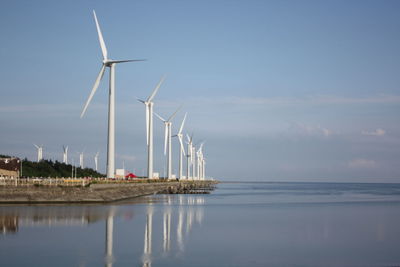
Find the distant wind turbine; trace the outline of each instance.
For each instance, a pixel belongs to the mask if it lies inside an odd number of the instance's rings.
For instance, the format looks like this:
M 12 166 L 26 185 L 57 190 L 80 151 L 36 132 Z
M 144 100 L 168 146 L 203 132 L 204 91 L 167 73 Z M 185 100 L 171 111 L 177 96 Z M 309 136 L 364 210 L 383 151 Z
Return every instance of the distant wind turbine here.
M 193 134 L 190 138 L 189 135 L 185 135 L 187 136 L 187 155 L 186 153 L 187 161 L 187 179 L 193 178 L 191 176 L 191 165 L 193 157 L 192 148 Z
M 68 164 L 68 146 L 63 146 L 63 163 Z
M 197 180 L 196 171 L 196 150 L 195 146 L 192 141 L 191 150 L 192 159 L 191 163 L 192 173 L 193 180 Z
M 203 180 L 202 169 L 203 159 L 202 148 L 204 144 L 204 142 L 202 142 L 196 154 L 197 156 L 197 176 L 199 180 Z
M 186 112 L 185 114 L 178 132 L 174 137 L 178 137 L 179 142 L 180 144 L 179 161 L 179 179 L 182 179 L 183 175 L 183 158 L 185 155 L 185 151 L 183 141 L 183 136 L 182 132 L 186 118 L 187 114 Z
M 106 47 L 100 28 L 95 11 L 93 10 L 94 17 L 98 34 L 98 36 L 103 57 L 102 66 L 93 86 L 92 90 L 87 100 L 83 109 L 80 117 L 83 117 L 95 93 L 104 74 L 106 67 L 110 68 L 109 85 L 109 98 L 108 121 L 108 133 L 107 156 L 107 178 L 115 178 L 115 64 L 120 63 L 138 61 L 144 61 L 142 60 L 112 60 L 108 58 L 108 53 Z
M 145 105 L 146 111 L 146 138 L 148 153 L 148 161 L 147 176 L 149 179 L 153 178 L 153 107 L 154 103 L 152 101 L 156 94 L 159 88 L 163 82 L 165 78 L 165 74 L 159 82 L 149 97 L 145 100 L 138 99 L 138 101 L 143 103 Z
M 164 155 L 166 155 L 167 153 L 167 146 L 168 146 L 167 165 L 167 178 L 170 179 L 172 178 L 172 153 L 171 140 L 171 136 L 172 120 L 177 113 L 181 108 L 183 106 L 181 106 L 166 120 L 156 113 L 154 113 L 160 120 L 164 122 L 165 128 L 164 147 Z
M 83 169 L 84 167 L 84 155 L 85 147 L 82 151 L 82 152 L 79 153 L 79 160 L 80 168 Z
M 33 144 L 37 149 L 37 162 L 40 162 L 43 158 L 43 145 L 37 146 L 39 145 Z
M 94 159 L 95 163 L 95 169 L 97 173 L 98 170 L 98 159 L 99 153 L 98 151 L 95 155 Z
M 206 166 L 205 168 L 206 164 L 206 159 L 204 156 L 203 158 L 202 169 L 203 167 L 202 174 L 203 180 L 207 179 L 206 178 L 206 173 L 205 175 Z

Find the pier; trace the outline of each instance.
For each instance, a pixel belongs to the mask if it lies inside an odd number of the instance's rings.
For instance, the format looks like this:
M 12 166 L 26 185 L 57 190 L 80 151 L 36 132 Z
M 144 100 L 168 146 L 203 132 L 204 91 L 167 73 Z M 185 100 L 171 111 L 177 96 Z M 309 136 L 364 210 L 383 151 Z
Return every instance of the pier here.
M 63 186 L 59 184 L 45 185 L 36 184 L 28 185 L 0 185 L 0 203 L 21 204 L 44 203 L 105 203 L 142 196 L 160 193 L 169 194 L 178 194 L 203 193 L 213 190 L 217 182 L 204 180 L 206 181 L 161 181 L 143 182 L 121 183 L 96 183 L 88 184 L 84 186 L 80 185 L 72 186 Z

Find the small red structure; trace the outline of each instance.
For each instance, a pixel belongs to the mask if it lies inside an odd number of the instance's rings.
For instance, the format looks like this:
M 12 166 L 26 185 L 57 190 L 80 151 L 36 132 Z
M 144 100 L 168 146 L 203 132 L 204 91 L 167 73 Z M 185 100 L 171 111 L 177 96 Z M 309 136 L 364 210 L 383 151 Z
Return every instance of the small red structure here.
M 125 177 L 126 178 L 136 178 L 137 176 L 136 175 L 132 173 L 128 173 Z

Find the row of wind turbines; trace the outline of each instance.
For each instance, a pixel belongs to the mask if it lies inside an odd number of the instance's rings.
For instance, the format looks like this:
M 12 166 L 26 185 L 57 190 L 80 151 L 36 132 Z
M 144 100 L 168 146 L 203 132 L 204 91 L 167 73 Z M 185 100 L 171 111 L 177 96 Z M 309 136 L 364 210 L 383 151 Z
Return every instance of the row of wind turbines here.
M 115 70 L 116 64 L 129 62 L 144 61 L 143 59 L 113 60 L 108 57 L 108 53 L 98 21 L 95 11 L 93 11 L 94 18 L 97 30 L 98 36 L 103 58 L 101 67 L 92 89 L 80 115 L 82 119 L 93 97 L 97 90 L 107 68 L 109 68 L 109 92 L 108 115 L 107 157 L 107 161 L 106 174 L 108 178 L 115 178 Z M 165 119 L 158 114 L 153 112 L 153 108 L 154 104 L 153 100 L 166 76 L 163 76 L 149 97 L 145 100 L 137 99 L 146 106 L 146 125 L 147 161 L 147 177 L 150 179 L 156 178 L 153 169 L 153 113 L 165 124 L 164 153 L 167 157 L 167 179 L 173 179 L 172 170 L 172 120 L 180 109 L 176 110 L 168 119 Z M 178 133 L 174 136 L 178 137 L 180 145 L 179 170 L 179 179 L 205 179 L 205 159 L 202 151 L 203 145 L 202 143 L 196 153 L 192 135 L 190 138 L 187 134 L 187 150 L 185 154 L 182 131 L 186 118 L 186 113 L 179 129 Z M 183 157 L 187 156 L 186 176 L 183 175 Z
M 42 159 L 43 161 L 43 145 L 40 145 L 32 144 L 36 147 L 37 151 L 37 162 L 40 162 Z M 68 151 L 69 147 L 63 145 L 62 162 L 66 164 L 68 164 Z M 79 167 L 83 169 L 84 167 L 84 149 L 82 152 L 78 152 L 79 156 Z M 98 171 L 98 164 L 99 152 L 98 152 L 94 155 L 95 171 Z M 74 159 L 72 159 L 72 165 L 74 165 Z

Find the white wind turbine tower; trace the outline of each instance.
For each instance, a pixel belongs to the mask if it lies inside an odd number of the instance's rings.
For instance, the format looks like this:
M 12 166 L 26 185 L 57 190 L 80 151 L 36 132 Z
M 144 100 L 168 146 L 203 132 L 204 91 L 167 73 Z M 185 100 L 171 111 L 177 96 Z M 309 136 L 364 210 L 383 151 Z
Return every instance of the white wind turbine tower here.
M 95 163 L 95 170 L 97 173 L 98 169 L 98 159 L 99 153 L 98 151 L 95 155 L 94 159 Z
M 147 176 L 149 179 L 153 178 L 153 107 L 154 103 L 152 101 L 156 94 L 159 88 L 163 82 L 165 78 L 165 74 L 159 82 L 155 88 L 152 93 L 147 99 L 148 100 L 142 100 L 138 99 L 138 101 L 143 103 L 145 105 L 146 111 L 146 139 L 148 151 L 148 161 Z
M 84 162 L 84 149 L 83 151 L 79 153 L 79 157 L 80 167 L 82 169 L 84 168 L 83 164 L 84 166 L 83 162 L 84 164 L 83 160 Z
M 172 153 L 171 138 L 172 120 L 177 113 L 181 108 L 183 106 L 181 106 L 166 120 L 156 113 L 154 113 L 160 120 L 164 122 L 165 128 L 164 148 L 164 154 L 165 156 L 167 152 L 167 148 L 168 146 L 167 165 L 167 178 L 170 179 L 172 178 Z
M 40 162 L 43 158 L 43 145 L 37 146 L 39 145 L 33 144 L 37 149 L 37 162 Z
M 192 137 L 190 149 L 191 149 L 191 162 L 192 178 L 193 180 L 197 179 L 196 174 L 196 152 L 195 145 L 193 143 L 193 139 Z
M 202 142 L 196 154 L 197 156 L 197 174 L 198 180 L 202 180 L 202 169 L 201 164 L 202 166 L 202 149 L 204 142 Z
M 193 136 L 189 137 L 188 133 L 186 136 L 187 138 L 187 153 L 186 157 L 187 157 L 187 179 L 194 178 L 191 175 L 191 166 L 193 159 L 193 153 L 192 148 Z
M 68 146 L 63 146 L 63 163 L 68 164 Z
M 107 178 L 115 178 L 115 64 L 120 63 L 138 61 L 144 61 L 142 60 L 112 60 L 108 58 L 107 50 L 100 28 L 96 15 L 95 11 L 93 11 L 95 21 L 97 29 L 98 35 L 103 57 L 102 66 L 100 71 L 95 81 L 94 85 L 90 94 L 87 100 L 83 109 L 80 117 L 83 117 L 95 93 L 104 74 L 106 67 L 110 68 L 109 87 L 109 95 L 108 118 L 108 133 L 107 156 Z
M 179 161 L 179 179 L 182 179 L 183 177 L 183 158 L 185 155 L 185 151 L 183 141 L 183 136 L 182 132 L 184 124 L 186 119 L 187 113 L 185 113 L 185 114 L 178 132 L 174 137 L 178 137 L 179 142 L 180 144 Z
M 206 161 L 204 157 L 202 159 L 202 177 L 204 181 L 205 179 L 206 176 L 205 175 L 205 169 Z

